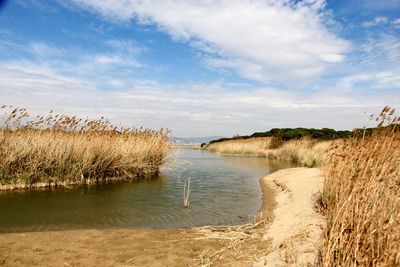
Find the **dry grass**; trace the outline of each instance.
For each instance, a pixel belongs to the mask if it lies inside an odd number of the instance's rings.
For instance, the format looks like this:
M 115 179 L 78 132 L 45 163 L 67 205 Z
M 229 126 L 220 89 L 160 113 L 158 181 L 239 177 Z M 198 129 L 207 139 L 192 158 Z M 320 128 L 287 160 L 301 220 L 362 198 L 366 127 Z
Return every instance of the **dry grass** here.
M 9 189 L 16 187 L 32 187 L 89 183 L 97 182 L 112 179 L 131 179 L 157 173 L 169 149 L 169 143 L 168 132 L 164 130 L 156 131 L 118 127 L 103 119 L 97 120 L 91 120 L 52 114 L 52 112 L 46 116 L 39 116 L 32 119 L 24 109 L 2 106 L 3 127 L 0 131 L 0 188 Z
M 322 252 L 322 266 L 400 266 L 400 133 L 399 129 L 400 123 L 399 117 L 393 119 L 394 110 L 386 107 L 378 118 L 379 124 L 371 136 L 363 138 L 362 136 L 348 140 L 336 145 L 329 155 L 324 168 L 325 182 L 321 200 L 327 219 L 327 225 L 325 246 Z
M 305 139 L 295 140 L 291 140 L 286 142 L 280 147 L 276 149 L 271 149 L 266 152 L 266 156 L 271 159 L 283 160 L 292 162 L 292 163 L 307 167 L 312 167 L 321 166 L 324 161 L 327 151 L 333 141 L 318 141 L 309 139 Z
M 266 150 L 280 145 L 276 138 L 266 137 L 262 137 L 260 138 L 240 139 L 236 140 L 232 140 L 210 144 L 207 148 L 210 151 L 222 155 L 255 156 L 265 156 L 265 152 Z
M 320 166 L 324 160 L 324 156 L 332 141 L 317 141 L 306 138 L 297 140 L 293 140 L 285 142 L 280 141 L 276 138 L 272 137 L 265 137 L 261 138 L 252 138 L 248 139 L 232 140 L 210 144 L 207 149 L 212 152 L 223 155 L 255 156 L 259 156 L 266 157 L 270 159 L 274 159 L 281 160 L 304 166 L 311 167 Z

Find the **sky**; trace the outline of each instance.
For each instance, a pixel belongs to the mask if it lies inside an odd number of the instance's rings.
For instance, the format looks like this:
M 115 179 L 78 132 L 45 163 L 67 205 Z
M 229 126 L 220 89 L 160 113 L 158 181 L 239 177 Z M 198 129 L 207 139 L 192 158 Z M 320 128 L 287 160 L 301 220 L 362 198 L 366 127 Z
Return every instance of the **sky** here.
M 154 129 L 169 128 L 174 136 L 186 137 L 215 135 L 226 136 L 245 134 L 282 127 L 303 127 L 349 129 L 371 125 L 368 118 L 371 113 L 377 114 L 386 105 L 400 109 L 400 0 L 274 0 L 48 0 L 10 0 L 0 3 L 0 103 L 27 108 L 33 115 L 47 113 L 51 110 L 58 113 L 93 118 L 104 117 L 116 123 L 137 127 L 141 126 Z

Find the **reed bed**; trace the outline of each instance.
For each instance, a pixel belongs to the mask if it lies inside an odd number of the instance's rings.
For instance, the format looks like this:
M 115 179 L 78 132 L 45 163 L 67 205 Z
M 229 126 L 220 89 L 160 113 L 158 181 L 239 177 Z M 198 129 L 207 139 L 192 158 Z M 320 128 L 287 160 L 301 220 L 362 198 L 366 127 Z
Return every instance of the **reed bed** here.
M 50 113 L 44 116 L 31 117 L 25 109 L 8 106 L 2 106 L 2 127 L 0 131 L 0 189 L 6 189 L 92 183 L 114 179 L 134 179 L 157 173 L 169 150 L 169 132 L 165 130 L 156 131 L 145 129 L 127 128 L 114 125 L 103 118 L 96 120 L 83 119 L 72 116 L 61 115 Z
M 292 140 L 284 142 L 275 137 L 261 137 L 259 138 L 255 138 L 232 140 L 219 142 L 208 145 L 207 149 L 212 152 L 223 155 L 255 156 L 265 157 L 271 159 L 281 160 L 304 166 L 311 167 L 320 166 L 324 159 L 326 152 L 332 141 L 319 141 L 308 138 L 304 138 L 296 140 Z
M 266 150 L 280 145 L 280 142 L 276 138 L 268 137 L 262 137 L 260 138 L 242 139 L 219 142 L 208 145 L 207 149 L 212 152 L 222 155 L 255 156 L 265 156 L 265 152 Z
M 267 158 L 291 162 L 291 163 L 296 164 L 307 167 L 314 167 L 321 166 L 325 159 L 325 156 L 330 145 L 333 141 L 319 141 L 307 138 L 296 140 L 291 140 L 284 143 L 278 148 L 274 149 L 270 149 L 265 152 L 267 157 Z
M 386 106 L 378 118 L 378 126 L 370 136 L 363 136 L 362 132 L 356 137 L 336 143 L 329 154 L 324 167 L 325 183 L 320 201 L 327 219 L 327 226 L 325 238 L 325 245 L 321 252 L 321 266 L 400 266 L 400 119 L 394 116 L 394 110 Z

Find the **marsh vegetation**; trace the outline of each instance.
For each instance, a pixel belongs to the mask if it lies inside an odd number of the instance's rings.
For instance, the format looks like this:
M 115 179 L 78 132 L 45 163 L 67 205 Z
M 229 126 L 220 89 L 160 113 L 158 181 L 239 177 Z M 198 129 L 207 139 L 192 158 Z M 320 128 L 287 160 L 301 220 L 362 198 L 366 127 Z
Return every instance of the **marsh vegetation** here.
M 321 141 L 314 139 L 307 138 L 295 139 L 288 141 L 283 141 L 276 137 L 257 137 L 259 138 L 240 139 L 236 139 L 219 142 L 210 143 L 207 147 L 208 150 L 215 153 L 223 155 L 257 156 L 275 160 L 286 161 L 298 165 L 310 167 L 320 166 L 324 159 L 326 152 L 332 141 Z
M 324 168 L 325 183 L 321 198 L 321 204 L 327 220 L 327 226 L 325 236 L 325 243 L 322 253 L 322 266 L 400 266 L 400 260 L 400 125 L 400 118 L 394 116 L 394 109 L 385 107 L 377 120 L 378 124 L 369 137 L 362 134 L 333 145 L 327 157 Z
M 2 106 L 2 127 L 0 131 L 0 189 L 11 189 L 15 187 L 38 187 L 60 185 L 83 184 L 104 181 L 108 179 L 134 179 L 157 173 L 170 148 L 169 132 L 163 129 L 156 131 L 145 129 L 127 128 L 120 126 L 116 126 L 103 118 L 96 120 L 84 119 L 71 116 L 50 113 L 46 115 L 33 117 L 29 115 L 26 109 L 9 106 Z

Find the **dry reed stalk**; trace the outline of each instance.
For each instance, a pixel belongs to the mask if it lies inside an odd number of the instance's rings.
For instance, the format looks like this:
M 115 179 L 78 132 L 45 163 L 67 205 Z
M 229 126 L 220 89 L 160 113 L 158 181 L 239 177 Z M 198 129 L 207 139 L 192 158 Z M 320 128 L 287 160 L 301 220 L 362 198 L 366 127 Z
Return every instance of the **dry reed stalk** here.
M 189 178 L 186 182 L 186 179 L 184 183 L 183 200 L 183 205 L 185 208 L 189 207 L 190 201 L 189 202 L 190 190 L 190 176 Z
M 378 119 L 378 126 L 371 135 L 363 137 L 362 133 L 357 137 L 350 140 L 345 140 L 335 144 L 329 154 L 324 168 L 325 178 L 325 183 L 321 198 L 321 203 L 327 219 L 327 224 L 325 245 L 323 249 L 321 262 L 323 266 L 400 266 L 400 118 L 394 117 L 394 109 L 385 106 Z
M 103 119 L 97 120 L 82 119 L 72 116 L 58 115 L 51 112 L 47 115 L 31 118 L 25 109 L 15 108 L 11 106 L 2 106 L 2 120 L 3 126 L 0 130 L 0 189 L 9 189 L 23 187 L 29 187 L 76 184 L 99 182 L 111 179 L 133 179 L 156 173 L 163 162 L 169 150 L 169 134 L 167 130 L 154 131 L 146 129 L 141 129 L 118 127 Z
M 264 245 L 269 244 L 269 241 L 264 239 L 265 231 L 270 219 L 262 216 L 252 223 L 236 226 L 207 226 L 196 228 L 196 235 L 195 240 L 214 239 L 223 241 L 224 246 L 220 249 L 211 254 L 208 250 L 205 254 L 204 251 L 200 256 L 195 259 L 197 263 L 192 266 L 214 266 L 215 263 L 223 261 L 225 263 L 224 257 L 228 255 L 225 254 L 231 254 L 230 257 L 234 256 L 234 261 L 228 266 L 238 264 L 236 261 L 241 257 L 256 257 L 256 255 L 260 256 L 258 250 L 258 246 L 261 242 Z

